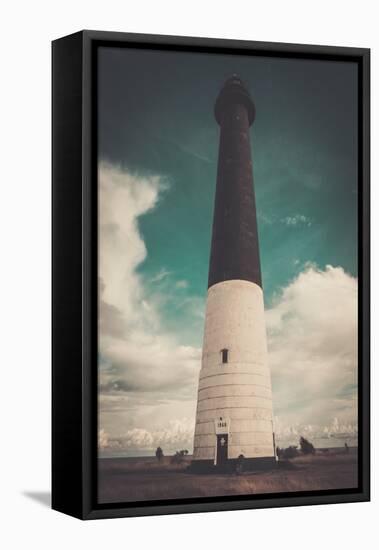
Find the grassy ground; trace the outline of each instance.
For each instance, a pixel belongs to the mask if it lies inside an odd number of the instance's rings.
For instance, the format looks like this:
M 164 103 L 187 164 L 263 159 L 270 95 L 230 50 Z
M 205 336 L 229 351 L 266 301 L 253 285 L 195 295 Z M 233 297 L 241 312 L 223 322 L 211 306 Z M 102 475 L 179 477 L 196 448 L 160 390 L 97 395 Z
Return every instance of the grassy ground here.
M 165 457 L 160 464 L 153 458 L 111 458 L 99 460 L 99 503 L 138 501 L 143 500 L 187 498 L 194 497 L 255 494 L 333 489 L 357 487 L 357 449 L 351 449 L 347 455 L 341 449 L 331 450 L 327 453 L 318 452 L 314 455 L 297 457 L 272 470 L 264 472 L 251 472 L 240 475 L 220 474 L 203 475 L 187 473 L 186 469 L 192 458 L 188 456 L 182 465 L 174 465 L 170 463 L 170 457 Z

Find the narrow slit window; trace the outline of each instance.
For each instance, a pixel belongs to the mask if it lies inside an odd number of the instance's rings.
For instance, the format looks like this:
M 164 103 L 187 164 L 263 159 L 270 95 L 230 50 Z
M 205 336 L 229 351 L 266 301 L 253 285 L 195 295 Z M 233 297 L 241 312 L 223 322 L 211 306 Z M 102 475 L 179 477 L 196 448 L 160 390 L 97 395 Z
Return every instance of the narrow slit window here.
M 222 362 L 223 364 L 228 363 L 228 349 L 223 349 L 221 350 L 222 358 Z

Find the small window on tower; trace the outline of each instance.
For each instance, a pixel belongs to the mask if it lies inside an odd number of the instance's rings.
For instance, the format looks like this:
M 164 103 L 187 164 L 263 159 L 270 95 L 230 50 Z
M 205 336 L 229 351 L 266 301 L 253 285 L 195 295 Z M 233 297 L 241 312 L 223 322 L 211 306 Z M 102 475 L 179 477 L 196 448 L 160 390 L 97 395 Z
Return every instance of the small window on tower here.
M 228 349 L 223 349 L 221 350 L 222 358 L 222 363 L 228 363 Z

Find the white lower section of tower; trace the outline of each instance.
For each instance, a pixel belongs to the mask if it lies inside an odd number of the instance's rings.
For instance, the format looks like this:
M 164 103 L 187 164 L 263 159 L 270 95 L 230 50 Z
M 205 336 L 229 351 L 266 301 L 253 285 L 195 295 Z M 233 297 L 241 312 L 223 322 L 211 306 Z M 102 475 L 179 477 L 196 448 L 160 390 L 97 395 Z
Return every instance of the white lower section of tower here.
M 241 453 L 246 458 L 274 457 L 273 418 L 271 381 L 267 358 L 267 350 L 263 294 L 262 289 L 254 283 L 241 280 L 230 280 L 215 284 L 208 289 L 201 372 L 200 370 L 193 460 L 211 460 L 218 464 L 222 453 L 224 459 L 237 458 Z

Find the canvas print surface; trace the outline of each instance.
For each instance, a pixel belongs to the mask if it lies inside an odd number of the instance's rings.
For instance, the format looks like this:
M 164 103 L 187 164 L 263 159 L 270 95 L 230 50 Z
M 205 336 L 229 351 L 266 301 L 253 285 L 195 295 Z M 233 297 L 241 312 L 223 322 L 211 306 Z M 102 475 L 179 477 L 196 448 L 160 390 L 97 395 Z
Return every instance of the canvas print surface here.
M 354 62 L 162 51 L 103 46 L 98 50 L 98 294 L 98 502 L 112 503 L 352 489 L 357 487 L 358 303 L 357 211 L 358 203 L 358 68 Z

